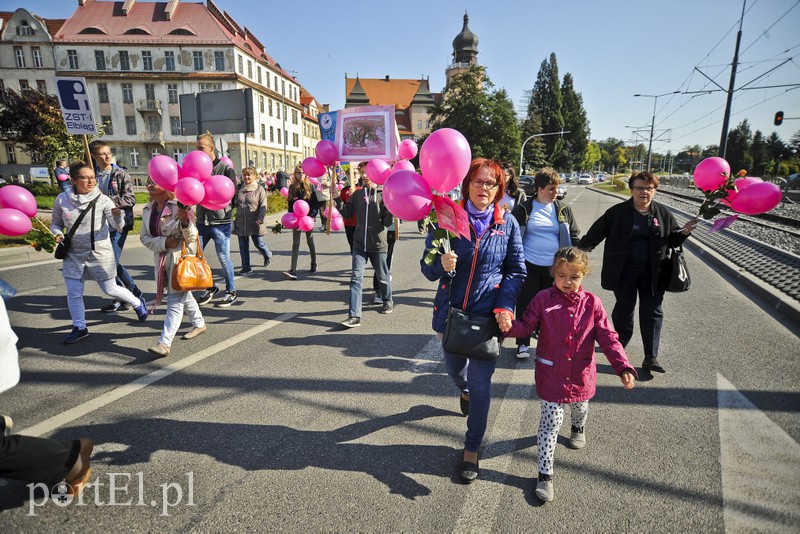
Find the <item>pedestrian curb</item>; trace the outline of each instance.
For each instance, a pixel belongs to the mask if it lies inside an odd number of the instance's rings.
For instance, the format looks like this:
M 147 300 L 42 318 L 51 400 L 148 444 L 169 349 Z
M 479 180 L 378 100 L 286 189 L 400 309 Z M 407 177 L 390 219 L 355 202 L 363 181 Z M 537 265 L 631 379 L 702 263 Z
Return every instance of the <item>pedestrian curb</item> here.
M 721 272 L 725 274 L 728 281 L 737 283 L 756 295 L 760 299 L 764 301 L 765 306 L 777 313 L 783 315 L 796 327 L 800 327 L 800 303 L 765 283 L 718 254 L 703 244 L 695 240 L 686 240 L 683 245 L 698 257 L 717 268 Z M 630 198 L 619 194 L 590 188 L 590 190 L 609 196 L 625 199 Z M 672 211 L 678 212 L 690 218 L 695 216 L 680 209 L 667 206 Z

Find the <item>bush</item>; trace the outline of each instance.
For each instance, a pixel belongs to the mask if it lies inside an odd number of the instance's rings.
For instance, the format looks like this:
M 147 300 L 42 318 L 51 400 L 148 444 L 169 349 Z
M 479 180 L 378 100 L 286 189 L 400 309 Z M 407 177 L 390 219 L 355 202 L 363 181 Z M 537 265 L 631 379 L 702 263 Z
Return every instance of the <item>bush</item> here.
M 617 191 L 626 191 L 628 190 L 628 186 L 627 184 L 628 180 L 627 178 L 623 178 L 619 177 L 621 178 L 614 178 L 612 182 L 614 186 Z
M 61 191 L 58 186 L 40 182 L 36 182 L 31 184 L 15 184 L 20 186 L 30 191 L 35 197 L 42 196 L 57 196 Z M 12 185 L 10 184 L 4 184 L 7 185 Z
M 283 197 L 280 193 L 276 191 L 268 194 L 267 201 L 267 213 L 277 213 L 288 210 L 288 202 L 287 198 Z

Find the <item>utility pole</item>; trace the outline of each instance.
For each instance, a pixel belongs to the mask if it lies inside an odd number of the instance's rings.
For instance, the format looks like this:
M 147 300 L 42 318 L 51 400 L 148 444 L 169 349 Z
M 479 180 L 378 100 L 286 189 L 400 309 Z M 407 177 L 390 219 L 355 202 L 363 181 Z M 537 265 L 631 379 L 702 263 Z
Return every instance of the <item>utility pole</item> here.
M 731 69 L 731 73 L 723 122 L 718 154 L 720 158 L 725 158 L 726 154 L 727 140 L 733 96 L 736 74 L 738 63 L 738 58 L 742 33 L 743 18 L 745 13 L 746 0 L 743 0 L 742 14 L 740 20 L 739 30 L 737 36 L 734 55 Z

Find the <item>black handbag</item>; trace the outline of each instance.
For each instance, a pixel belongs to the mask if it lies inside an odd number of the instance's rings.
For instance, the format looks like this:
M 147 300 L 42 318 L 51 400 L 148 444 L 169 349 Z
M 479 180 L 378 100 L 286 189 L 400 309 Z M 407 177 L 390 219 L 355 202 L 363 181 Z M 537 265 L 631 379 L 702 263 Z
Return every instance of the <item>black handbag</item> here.
M 70 241 L 86 214 L 91 210 L 92 212 L 92 229 L 91 236 L 92 250 L 94 250 L 94 214 L 96 201 L 100 197 L 97 197 L 89 203 L 89 204 L 80 214 L 68 232 L 56 246 L 54 253 L 54 258 L 61 260 L 65 259 L 69 248 Z
M 476 314 L 450 306 L 448 313 L 445 330 L 442 341 L 442 346 L 447 352 L 479 360 L 490 361 L 497 360 L 500 354 L 500 331 L 494 315 Z
M 667 254 L 662 267 L 665 271 L 663 279 L 666 281 L 665 288 L 666 292 L 678 293 L 688 291 L 691 285 L 691 280 L 684 254 L 682 246 L 676 248 L 671 248 L 667 250 Z

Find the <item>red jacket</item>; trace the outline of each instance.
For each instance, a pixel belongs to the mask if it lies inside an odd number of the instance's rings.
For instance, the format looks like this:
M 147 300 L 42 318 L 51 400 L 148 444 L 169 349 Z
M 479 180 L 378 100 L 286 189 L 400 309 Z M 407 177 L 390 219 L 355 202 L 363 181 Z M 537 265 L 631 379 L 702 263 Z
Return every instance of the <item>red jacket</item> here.
M 596 365 L 594 357 L 595 341 L 599 344 L 606 357 L 618 375 L 629 369 L 636 377 L 636 371 L 630 364 L 599 298 L 581 289 L 574 293 L 566 294 L 552 286 L 538 293 L 519 319 L 513 321 L 512 327 L 505 335 L 509 337 L 527 337 L 538 326 L 540 330 L 536 351 L 535 381 L 539 398 L 546 401 L 560 403 L 569 403 L 589 400 L 595 395 L 596 383 Z

